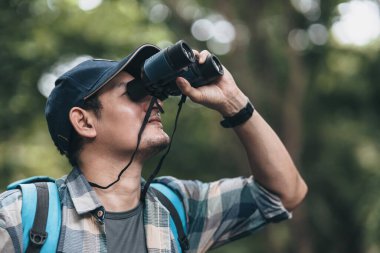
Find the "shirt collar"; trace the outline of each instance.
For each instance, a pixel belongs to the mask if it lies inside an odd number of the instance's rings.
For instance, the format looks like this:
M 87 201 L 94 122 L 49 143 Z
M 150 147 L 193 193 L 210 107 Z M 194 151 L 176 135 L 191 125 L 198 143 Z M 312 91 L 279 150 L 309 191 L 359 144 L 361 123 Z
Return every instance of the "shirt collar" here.
M 66 182 L 67 188 L 69 192 L 74 206 L 78 214 L 81 215 L 90 212 L 96 211 L 100 209 L 104 209 L 101 203 L 97 197 L 95 192 L 88 182 L 80 170 L 80 169 L 75 167 L 70 173 L 67 177 Z

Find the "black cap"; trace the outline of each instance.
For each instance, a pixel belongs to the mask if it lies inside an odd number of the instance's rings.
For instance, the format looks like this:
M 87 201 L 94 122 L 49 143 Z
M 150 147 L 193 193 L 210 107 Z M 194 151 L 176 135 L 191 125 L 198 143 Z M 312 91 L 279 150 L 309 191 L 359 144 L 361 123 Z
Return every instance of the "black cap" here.
M 56 146 L 62 154 L 67 154 L 68 152 L 71 135 L 74 130 L 69 119 L 69 111 L 76 106 L 82 106 L 85 100 L 93 95 L 103 87 L 114 77 L 120 72 L 124 70 L 136 77 L 140 75 L 140 68 L 146 59 L 160 51 L 158 47 L 147 44 L 139 47 L 132 53 L 120 61 L 116 61 L 100 59 L 93 59 L 85 61 L 81 63 L 58 78 L 55 83 L 55 86 L 48 98 L 45 109 L 45 114 L 50 134 Z

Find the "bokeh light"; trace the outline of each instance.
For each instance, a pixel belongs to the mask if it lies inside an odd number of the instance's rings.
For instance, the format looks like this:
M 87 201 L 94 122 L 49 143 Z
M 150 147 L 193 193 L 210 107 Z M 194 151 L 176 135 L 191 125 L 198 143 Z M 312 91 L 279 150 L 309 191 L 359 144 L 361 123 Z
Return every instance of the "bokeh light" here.
M 176 10 L 179 15 L 186 20 L 190 21 L 193 20 L 201 19 L 204 14 L 204 9 L 200 6 L 195 3 L 197 2 L 182 1 L 178 1 L 178 2 L 176 6 Z
M 291 47 L 295 50 L 298 51 L 302 51 L 307 49 L 310 44 L 310 43 L 307 32 L 305 30 L 301 29 L 294 29 L 290 31 L 288 35 L 288 42 Z
M 200 41 L 206 41 L 212 38 L 212 37 L 214 33 L 214 25 L 210 20 L 206 19 L 199 19 L 192 24 L 191 28 L 191 32 L 194 37 L 195 38 Z
M 229 22 L 225 20 L 220 20 L 214 23 L 214 39 L 219 42 L 224 44 L 232 42 L 235 38 L 236 35 L 234 26 Z
M 362 1 L 354 0 L 349 2 L 340 4 L 338 6 L 338 11 L 340 15 L 332 26 L 332 33 L 337 42 L 344 45 L 364 46 L 379 38 L 380 34 L 380 18 L 379 5 L 376 1 L 364 0 Z
M 156 3 L 158 4 L 153 5 L 151 9 L 150 10 L 149 16 L 149 20 L 153 22 L 154 23 L 158 23 L 162 22 L 166 19 L 167 19 L 170 14 L 170 9 L 165 5 L 161 3 Z
M 308 28 L 307 32 L 310 40 L 313 44 L 321 46 L 322 45 L 326 44 L 326 43 L 328 39 L 328 31 L 326 27 L 321 24 L 313 24 Z
M 84 11 L 88 11 L 92 10 L 96 8 L 102 4 L 102 0 L 78 0 L 78 5 L 80 9 Z
M 215 54 L 220 55 L 224 55 L 231 51 L 231 44 L 229 43 L 224 43 L 213 39 L 208 41 L 207 42 L 207 47 Z
M 200 41 L 206 41 L 208 47 L 213 53 L 221 55 L 228 53 L 231 49 L 231 45 L 236 38 L 236 30 L 233 24 L 225 19 L 219 15 L 213 15 L 205 18 L 199 19 L 193 22 L 191 28 L 191 32 L 194 38 Z
M 42 75 L 39 80 L 37 86 L 39 91 L 43 96 L 48 97 L 53 89 L 56 79 L 64 73 L 71 69 L 82 62 L 93 58 L 87 55 L 83 55 L 74 58 L 66 59 L 60 61 L 53 66 L 50 71 L 47 72 Z
M 320 5 L 320 1 L 318 0 L 291 0 L 291 2 L 293 6 L 296 10 L 304 15 L 307 19 L 311 21 L 315 21 L 319 19 L 321 14 Z

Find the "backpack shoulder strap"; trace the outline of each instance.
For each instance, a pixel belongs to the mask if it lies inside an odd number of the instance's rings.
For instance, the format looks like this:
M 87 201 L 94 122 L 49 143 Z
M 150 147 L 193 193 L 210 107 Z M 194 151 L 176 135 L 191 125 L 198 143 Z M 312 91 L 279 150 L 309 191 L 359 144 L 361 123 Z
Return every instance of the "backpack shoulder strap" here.
M 46 177 L 34 177 L 18 181 L 9 185 L 7 189 L 14 189 L 19 188 L 22 192 L 22 208 L 21 212 L 23 231 L 23 252 L 43 252 L 56 252 L 58 243 L 61 225 L 61 206 L 57 187 L 53 179 Z
M 187 237 L 186 217 L 184 208 L 182 202 L 180 198 L 172 189 L 165 185 L 161 183 L 152 183 L 151 185 L 152 189 L 155 193 L 161 203 L 169 210 L 170 214 L 170 228 L 174 235 L 175 239 L 177 239 L 179 246 L 178 248 L 184 252 L 189 249 L 189 245 Z

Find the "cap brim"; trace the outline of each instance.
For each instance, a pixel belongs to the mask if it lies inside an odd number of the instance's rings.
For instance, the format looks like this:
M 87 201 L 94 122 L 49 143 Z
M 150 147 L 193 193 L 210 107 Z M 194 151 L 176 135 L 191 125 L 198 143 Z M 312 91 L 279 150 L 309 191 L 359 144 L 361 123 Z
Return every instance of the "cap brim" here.
M 136 49 L 135 51 L 123 59 L 119 61 L 119 63 L 114 67 L 109 69 L 95 84 L 90 90 L 88 94 L 84 97 L 84 101 L 85 100 L 93 95 L 102 88 L 113 78 L 119 73 L 124 70 L 131 74 L 131 75 L 135 77 L 140 75 L 141 67 L 144 61 L 161 50 L 159 47 L 149 44 L 144 44 Z

